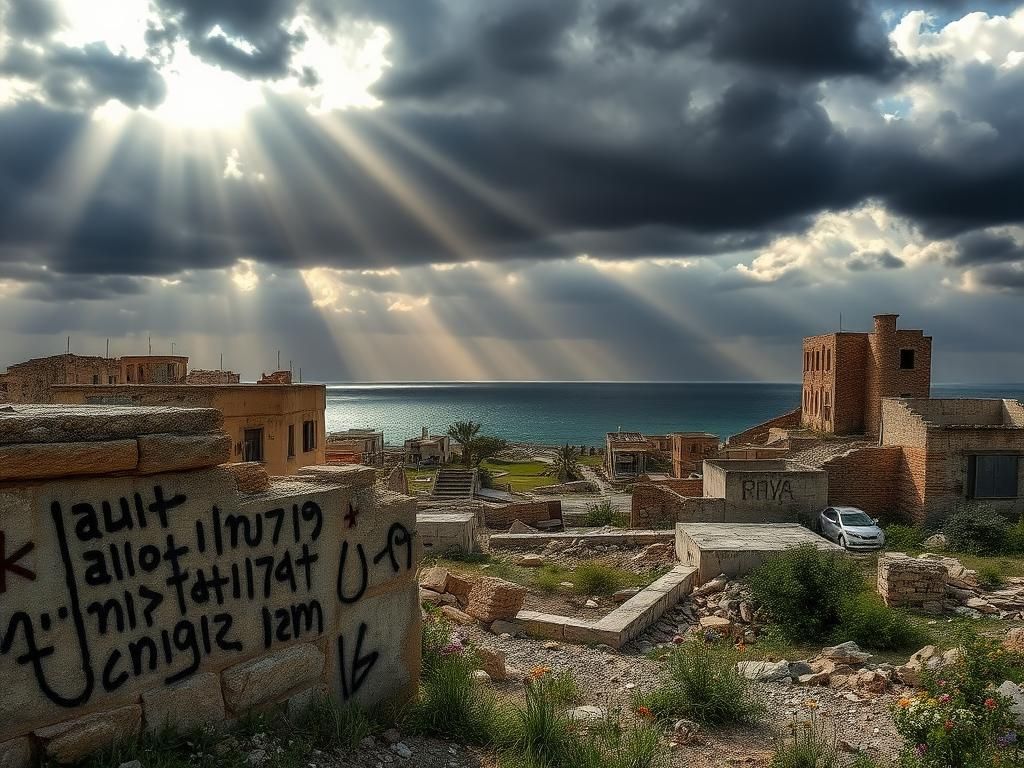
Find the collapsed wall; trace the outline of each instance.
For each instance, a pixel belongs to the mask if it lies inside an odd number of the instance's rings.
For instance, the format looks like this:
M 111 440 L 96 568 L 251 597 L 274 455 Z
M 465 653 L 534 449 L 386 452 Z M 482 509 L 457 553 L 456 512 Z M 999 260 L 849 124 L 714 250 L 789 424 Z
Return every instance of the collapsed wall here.
M 325 692 L 342 702 L 370 706 L 412 697 L 419 674 L 420 616 L 414 570 L 419 559 L 414 500 L 373 486 L 373 470 L 360 467 L 306 467 L 298 477 L 270 478 L 256 465 L 223 465 L 230 448 L 219 410 L 81 406 L 13 406 L 0 410 L 0 766 L 20 768 L 38 757 L 66 762 L 141 730 L 185 729 L 238 717 L 249 710 Z

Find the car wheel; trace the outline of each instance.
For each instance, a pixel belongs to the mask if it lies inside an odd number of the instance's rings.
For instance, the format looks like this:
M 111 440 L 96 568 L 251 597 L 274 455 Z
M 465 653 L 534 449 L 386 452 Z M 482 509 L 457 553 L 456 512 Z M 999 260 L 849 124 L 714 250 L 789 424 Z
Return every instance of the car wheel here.
M 846 549 L 847 547 L 846 540 L 841 534 L 836 542 L 843 548 Z

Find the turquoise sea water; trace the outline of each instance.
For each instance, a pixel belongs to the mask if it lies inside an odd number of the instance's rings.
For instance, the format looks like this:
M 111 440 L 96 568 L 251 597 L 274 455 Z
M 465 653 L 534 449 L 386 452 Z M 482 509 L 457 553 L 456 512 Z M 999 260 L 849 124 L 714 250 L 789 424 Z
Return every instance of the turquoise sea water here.
M 798 406 L 800 398 L 800 384 L 740 383 L 397 383 L 393 384 L 328 384 L 326 420 L 328 432 L 355 427 L 372 427 L 383 430 L 387 444 L 400 444 L 404 439 L 418 434 L 424 425 L 436 433 L 454 421 L 471 419 L 482 423 L 484 432 L 512 441 L 603 445 L 605 432 L 619 429 L 655 434 L 677 431 L 709 431 L 723 438 Z M 948 385 L 933 385 L 934 397 L 1013 397 L 1024 400 L 1024 384 L 996 385 Z

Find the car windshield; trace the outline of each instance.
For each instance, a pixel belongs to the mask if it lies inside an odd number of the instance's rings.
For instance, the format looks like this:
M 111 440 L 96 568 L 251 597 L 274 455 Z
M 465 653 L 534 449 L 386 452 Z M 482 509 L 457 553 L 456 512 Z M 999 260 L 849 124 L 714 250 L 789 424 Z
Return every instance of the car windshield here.
M 874 524 L 873 520 L 864 513 L 859 511 L 854 512 L 842 512 L 841 515 L 842 521 L 844 525 L 853 526 L 873 526 Z

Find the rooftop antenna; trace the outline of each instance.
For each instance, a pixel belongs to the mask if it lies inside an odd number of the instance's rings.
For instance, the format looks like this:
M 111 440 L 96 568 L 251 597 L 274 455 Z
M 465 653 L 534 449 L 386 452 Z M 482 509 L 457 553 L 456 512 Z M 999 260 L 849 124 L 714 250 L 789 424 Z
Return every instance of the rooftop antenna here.
M 276 370 L 281 370 L 281 354 L 280 350 L 277 350 L 277 366 Z
M 110 356 L 109 353 L 109 336 L 106 340 L 106 357 L 108 360 Z
M 292 373 L 294 373 L 294 369 L 293 362 L 292 360 L 289 360 L 289 371 Z
M 220 353 L 220 366 L 219 370 L 223 370 L 223 353 Z
M 174 355 L 175 342 L 172 341 L 170 345 L 171 349 L 171 356 L 175 356 Z
M 842 314 L 840 311 L 839 316 L 839 331 L 842 332 L 843 325 L 842 324 Z
M 70 354 L 70 350 L 71 338 L 69 335 L 67 338 L 67 354 L 71 355 Z
M 299 383 L 302 383 L 302 369 L 303 368 L 299 367 Z
M 151 357 L 152 354 L 152 339 L 151 334 L 148 338 L 148 352 Z

